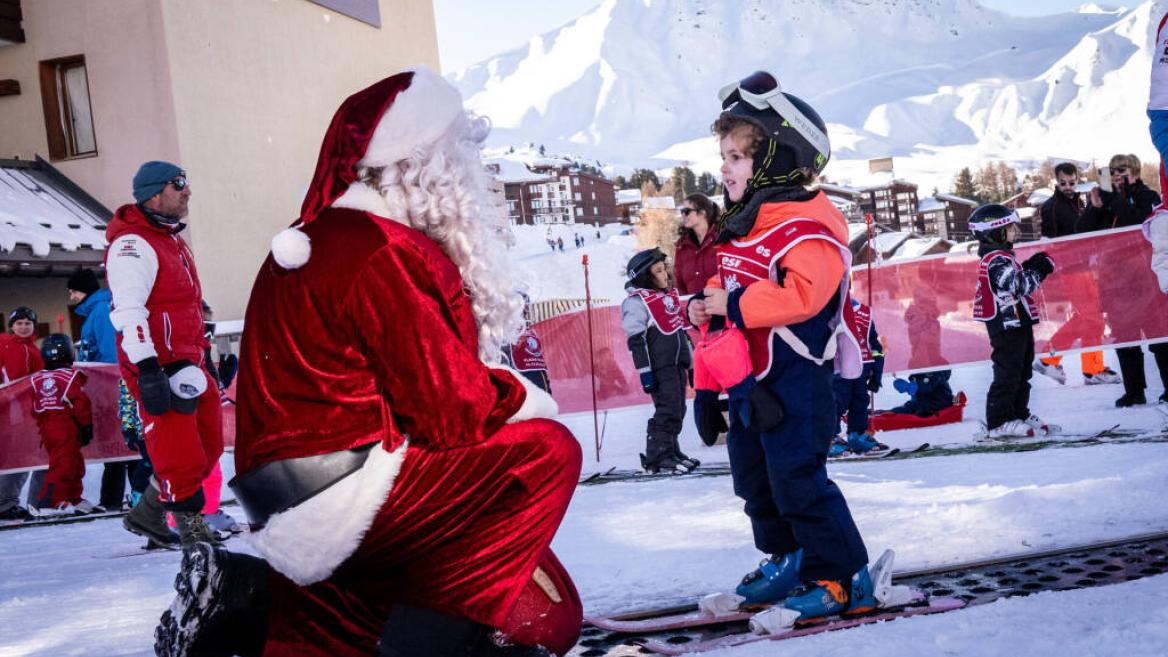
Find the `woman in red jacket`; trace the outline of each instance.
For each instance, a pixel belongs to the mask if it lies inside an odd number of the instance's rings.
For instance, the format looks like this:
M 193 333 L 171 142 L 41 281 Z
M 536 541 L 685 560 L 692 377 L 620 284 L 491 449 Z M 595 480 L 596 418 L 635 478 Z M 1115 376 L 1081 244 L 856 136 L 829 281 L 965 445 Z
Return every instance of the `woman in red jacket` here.
M 682 234 L 676 243 L 674 265 L 674 281 L 679 294 L 684 296 L 700 292 L 706 285 L 708 280 L 717 273 L 714 240 L 716 236 L 710 229 L 719 214 L 717 205 L 704 194 L 696 193 L 687 197 L 679 210 L 682 216 L 683 224 Z

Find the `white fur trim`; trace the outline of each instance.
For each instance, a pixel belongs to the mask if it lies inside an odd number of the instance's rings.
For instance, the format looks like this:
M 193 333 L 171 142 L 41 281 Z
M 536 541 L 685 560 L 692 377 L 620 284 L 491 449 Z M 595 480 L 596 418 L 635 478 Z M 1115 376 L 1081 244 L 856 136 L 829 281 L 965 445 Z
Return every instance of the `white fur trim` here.
M 405 159 L 416 149 L 434 143 L 463 110 L 461 95 L 452 85 L 428 68 L 420 67 L 413 70 L 414 74 L 409 87 L 398 94 L 390 107 L 380 119 L 359 166 L 376 168 L 390 165 Z
M 516 414 L 507 420 L 508 424 L 536 418 L 553 418 L 559 414 L 558 404 L 548 393 L 514 369 L 503 364 L 491 363 L 489 367 L 496 370 L 503 370 L 514 376 L 524 387 L 527 393 L 523 404 Z
M 332 207 L 352 209 L 366 212 L 381 217 L 392 219 L 401 223 L 405 222 L 390 216 L 391 212 L 384 196 L 376 189 L 361 181 L 357 181 L 350 185 L 343 195 L 333 202 Z
M 404 458 L 407 445 L 403 445 L 393 452 L 389 452 L 379 445 L 374 447 L 362 468 L 297 506 L 273 516 L 262 530 L 250 534 L 250 542 L 271 566 L 299 585 L 305 586 L 324 580 L 356 550 L 389 495 Z
M 306 264 L 311 254 L 311 243 L 309 237 L 298 229 L 293 227 L 282 231 L 271 239 L 271 250 L 273 257 L 281 267 L 291 270 L 299 268 Z
M 1168 210 L 1162 208 L 1146 221 L 1143 226 L 1144 235 L 1152 244 L 1151 268 L 1156 275 L 1162 292 L 1168 295 Z

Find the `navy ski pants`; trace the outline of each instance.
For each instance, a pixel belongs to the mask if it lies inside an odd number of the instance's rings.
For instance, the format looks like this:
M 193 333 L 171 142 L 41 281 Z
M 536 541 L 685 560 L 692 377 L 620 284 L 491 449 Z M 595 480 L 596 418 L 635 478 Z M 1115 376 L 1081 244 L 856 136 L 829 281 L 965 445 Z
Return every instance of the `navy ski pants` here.
M 741 404 L 749 404 L 747 400 L 732 400 L 731 419 L 727 442 L 735 494 L 745 501 L 745 511 L 751 520 L 756 548 L 772 556 L 804 548 L 801 579 L 807 581 L 823 579 L 846 580 L 868 562 L 868 554 L 841 491 L 827 476 L 826 460 L 829 443 L 839 427 L 832 390 L 832 363 L 819 366 L 801 357 L 774 363 L 771 374 L 762 383 L 782 402 L 784 418 L 775 430 L 761 434 L 741 425 Z

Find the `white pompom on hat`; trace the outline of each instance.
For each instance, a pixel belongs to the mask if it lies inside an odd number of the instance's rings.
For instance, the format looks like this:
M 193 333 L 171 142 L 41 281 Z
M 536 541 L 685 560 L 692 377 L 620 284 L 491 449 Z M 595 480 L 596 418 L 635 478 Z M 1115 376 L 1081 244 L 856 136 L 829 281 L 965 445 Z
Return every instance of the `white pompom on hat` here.
M 312 222 L 356 181 L 358 167 L 386 167 L 407 158 L 417 150 L 436 142 L 463 111 L 462 99 L 458 91 L 442 77 L 425 67 L 418 67 L 381 81 L 349 97 L 337 111 L 325 136 L 313 181 L 309 186 L 299 220 L 291 227 L 276 235 L 271 242 L 272 257 L 284 269 L 294 269 L 305 266 L 311 254 L 311 241 L 301 228 Z

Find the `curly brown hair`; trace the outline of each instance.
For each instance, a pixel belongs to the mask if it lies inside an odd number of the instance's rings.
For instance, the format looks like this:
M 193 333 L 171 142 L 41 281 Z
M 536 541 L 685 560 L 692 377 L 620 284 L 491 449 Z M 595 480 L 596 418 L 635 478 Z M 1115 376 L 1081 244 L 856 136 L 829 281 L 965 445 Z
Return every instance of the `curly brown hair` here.
M 757 123 L 741 117 L 728 114 L 723 114 L 712 124 L 711 131 L 721 139 L 729 135 L 733 137 L 735 141 L 742 149 L 744 155 L 751 158 L 756 153 L 760 144 L 767 138 L 764 130 Z

